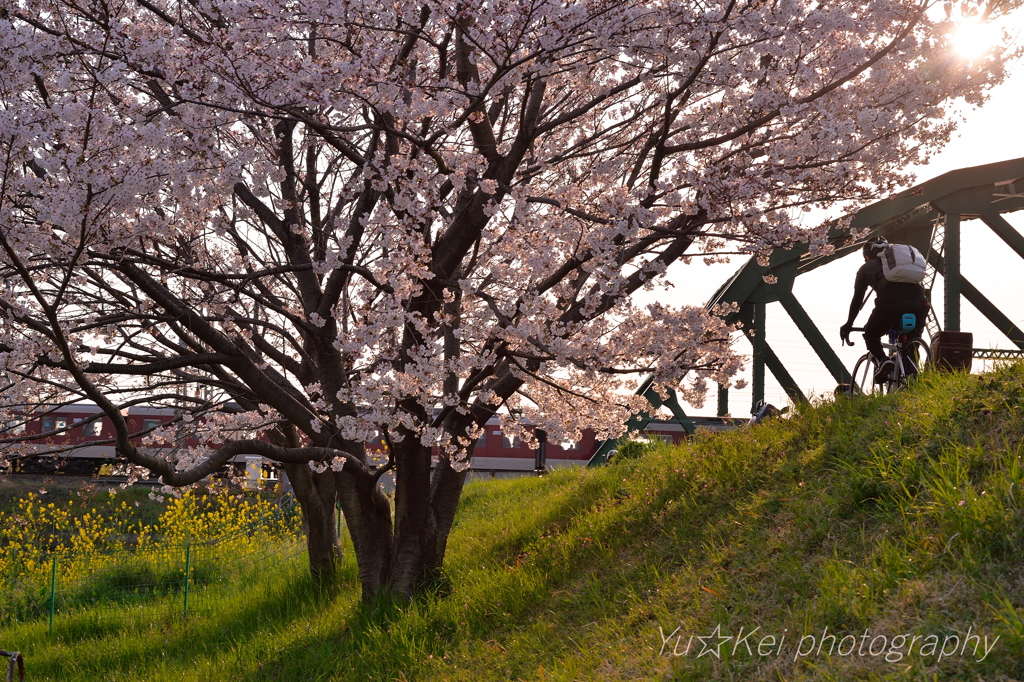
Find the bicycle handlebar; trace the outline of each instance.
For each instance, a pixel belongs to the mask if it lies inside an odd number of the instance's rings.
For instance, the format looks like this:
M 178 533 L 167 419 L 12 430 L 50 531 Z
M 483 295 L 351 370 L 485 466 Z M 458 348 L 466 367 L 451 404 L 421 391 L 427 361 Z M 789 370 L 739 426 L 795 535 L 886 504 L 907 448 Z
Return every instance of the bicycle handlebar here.
M 846 345 L 853 346 L 856 344 L 850 340 L 849 335 L 845 335 L 847 336 L 841 338 L 841 341 Z M 851 327 L 849 331 L 852 332 L 861 332 L 865 331 L 865 328 L 861 327 Z
M 850 340 L 848 335 L 840 339 L 846 345 L 852 346 L 857 345 Z M 861 332 L 865 331 L 865 328 L 861 327 L 851 327 L 849 331 L 852 332 Z M 896 330 L 890 330 L 891 332 Z

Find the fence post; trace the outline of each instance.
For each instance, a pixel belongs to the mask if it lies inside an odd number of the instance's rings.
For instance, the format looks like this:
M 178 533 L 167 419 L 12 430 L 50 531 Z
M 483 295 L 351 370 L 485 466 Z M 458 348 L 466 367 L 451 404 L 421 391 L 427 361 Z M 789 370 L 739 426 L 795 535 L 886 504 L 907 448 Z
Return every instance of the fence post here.
M 189 584 L 191 544 L 188 540 L 186 543 L 185 564 L 184 584 L 183 591 L 184 598 L 183 611 L 183 617 L 187 619 L 188 609 Z
M 55 608 L 55 594 L 57 566 L 57 556 L 55 553 L 52 558 L 52 563 L 50 587 L 51 589 L 49 609 L 49 619 L 48 634 L 52 636 Z

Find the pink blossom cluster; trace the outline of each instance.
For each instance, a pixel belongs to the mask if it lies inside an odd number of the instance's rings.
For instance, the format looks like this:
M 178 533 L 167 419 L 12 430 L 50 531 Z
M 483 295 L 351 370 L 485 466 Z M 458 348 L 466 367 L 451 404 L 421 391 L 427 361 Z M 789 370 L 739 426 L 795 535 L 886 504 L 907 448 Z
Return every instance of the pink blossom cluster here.
M 242 431 L 277 429 L 277 446 L 333 448 L 338 457 L 309 454 L 321 470 L 368 460 L 361 444 L 383 433 L 393 447 L 435 448 L 462 469 L 482 424 L 497 413 L 504 431 L 532 439 L 524 423 L 545 429 L 553 440 L 576 440 L 586 426 L 612 437 L 643 403 L 632 391 L 650 374 L 657 389 L 699 404 L 711 382 L 727 385 L 743 363 L 718 312 L 663 295 L 657 304 L 637 303 L 637 292 L 664 291 L 668 266 L 695 256 L 715 259 L 728 250 L 761 255 L 802 241 L 825 251 L 824 234 L 803 224 L 804 211 L 865 200 L 907 182 L 905 171 L 947 140 L 956 123 L 948 114 L 956 102 L 978 103 L 1003 75 L 1008 52 L 969 62 L 958 59 L 939 30 L 944 18 L 915 0 L 790 0 L 786 2 L 554 1 L 369 2 L 365 0 L 0 0 L 0 350 L 0 398 L 11 413 L 47 401 L 93 400 L 111 414 L 144 400 L 178 406 L 201 443 L 238 439 Z M 196 471 L 216 453 L 201 444 L 170 455 L 173 471 Z M 993 15 L 1016 8 L 1014 0 L 978 10 Z M 212 418 L 228 402 L 240 412 Z M 159 430 L 151 442 L 179 437 Z

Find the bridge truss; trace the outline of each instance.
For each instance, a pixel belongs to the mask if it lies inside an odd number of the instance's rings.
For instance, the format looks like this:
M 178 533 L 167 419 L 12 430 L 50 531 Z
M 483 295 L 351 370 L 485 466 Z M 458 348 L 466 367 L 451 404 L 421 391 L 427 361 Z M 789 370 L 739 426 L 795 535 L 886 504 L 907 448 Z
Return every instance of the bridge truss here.
M 742 331 L 752 345 L 752 400 L 755 405 L 764 398 L 766 368 L 771 372 L 793 402 L 807 400 L 788 370 L 766 340 L 766 304 L 778 301 L 837 383 L 850 383 L 850 373 L 792 292 L 797 277 L 860 250 L 868 238 L 881 235 L 891 242 L 913 244 L 926 256 L 930 270 L 925 285 L 930 294 L 937 274 L 943 274 L 943 321 L 930 316 L 928 331 L 960 331 L 961 298 L 966 299 L 1016 346 L 1016 350 L 974 349 L 975 358 L 999 359 L 1024 355 L 1024 332 L 961 274 L 961 221 L 978 219 L 1006 243 L 1011 250 L 1024 260 L 1024 238 L 1002 215 L 1024 209 L 1024 158 L 952 171 L 870 205 L 848 217 L 850 229 L 840 229 L 841 220 L 830 223 L 828 242 L 834 249 L 829 255 L 812 255 L 806 243 L 774 251 L 765 266 L 751 258 L 714 293 L 706 307 L 734 303 L 737 311 L 725 320 L 742 323 Z M 652 414 L 664 405 L 690 434 L 696 429 L 694 421 L 688 417 L 674 394 L 662 399 L 647 380 L 638 391 L 652 404 Z M 615 442 L 609 440 L 599 446 L 590 464 L 604 464 Z M 628 425 L 631 430 L 641 430 L 653 417 L 646 413 L 633 416 Z M 729 414 L 727 391 L 719 386 L 718 414 Z M 851 240 L 850 230 L 867 230 L 861 240 Z M 765 282 L 768 275 L 776 278 L 774 283 Z

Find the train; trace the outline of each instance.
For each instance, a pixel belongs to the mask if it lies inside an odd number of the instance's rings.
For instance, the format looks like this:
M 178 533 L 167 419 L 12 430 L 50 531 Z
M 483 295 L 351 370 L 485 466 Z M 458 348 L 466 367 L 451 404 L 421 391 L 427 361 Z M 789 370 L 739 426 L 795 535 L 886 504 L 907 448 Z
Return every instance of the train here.
M 9 465 L 14 472 L 27 473 L 59 473 L 71 475 L 95 475 L 105 468 L 116 470 L 124 467 L 128 463 L 119 457 L 112 442 L 115 435 L 112 424 L 96 405 L 79 404 L 38 410 L 36 414 L 6 423 L 0 438 L 18 438 L 30 446 L 29 450 L 9 457 Z M 135 406 L 128 409 L 124 416 L 130 431 L 137 432 L 152 429 L 170 421 L 178 414 L 177 410 L 161 407 Z M 54 433 L 45 437 L 40 434 Z
M 97 406 L 79 404 L 38 411 L 38 415 L 7 424 L 0 438 L 19 438 L 28 443 L 35 452 L 23 452 L 9 458 L 9 467 L 15 472 L 89 476 L 104 473 L 117 475 L 128 463 L 118 456 L 112 441 L 114 434 L 110 421 Z M 492 417 L 475 445 L 471 468 L 479 472 L 524 472 L 557 467 L 587 464 L 600 444 L 592 430 L 585 430 L 578 442 L 547 442 L 533 447 L 516 437 L 502 432 L 499 420 Z M 170 407 L 133 406 L 124 415 L 129 428 L 134 432 L 148 431 L 174 419 L 180 412 Z M 687 438 L 687 431 L 676 420 L 651 420 L 642 437 L 675 443 Z M 276 467 L 271 462 L 250 456 L 238 456 L 228 464 L 239 473 L 252 473 L 256 466 L 264 479 L 277 479 Z M 698 427 L 716 430 L 734 428 L 740 421 L 726 418 L 695 418 Z M 381 440 L 366 444 L 368 449 L 381 451 Z M 46 437 L 31 437 L 37 434 L 60 432 Z

